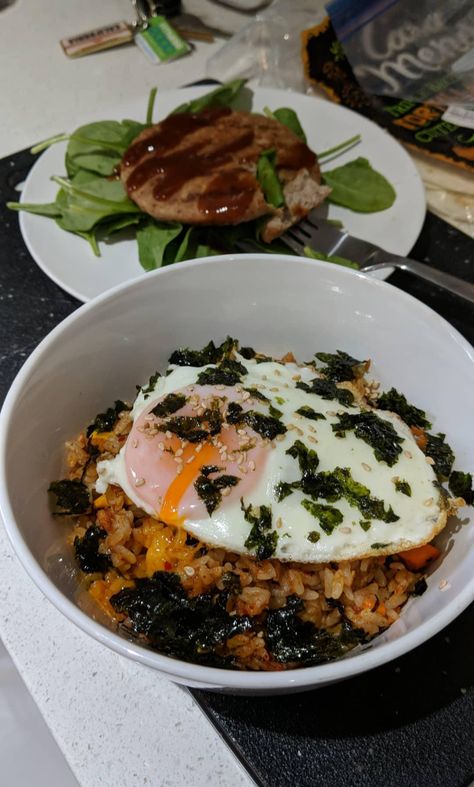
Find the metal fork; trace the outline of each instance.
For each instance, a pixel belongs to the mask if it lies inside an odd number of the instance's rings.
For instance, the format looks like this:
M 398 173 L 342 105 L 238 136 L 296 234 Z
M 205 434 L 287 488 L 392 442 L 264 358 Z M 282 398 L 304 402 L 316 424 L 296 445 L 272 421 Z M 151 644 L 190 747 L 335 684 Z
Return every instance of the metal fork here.
M 371 243 L 349 235 L 345 230 L 339 229 L 327 220 L 317 217 L 313 211 L 304 219 L 281 235 L 281 240 L 299 255 L 304 256 L 304 248 L 309 247 L 328 256 L 337 255 L 357 263 L 361 271 L 370 272 L 390 268 L 398 268 L 437 285 L 469 301 L 474 304 L 474 285 L 412 259 L 394 255 Z

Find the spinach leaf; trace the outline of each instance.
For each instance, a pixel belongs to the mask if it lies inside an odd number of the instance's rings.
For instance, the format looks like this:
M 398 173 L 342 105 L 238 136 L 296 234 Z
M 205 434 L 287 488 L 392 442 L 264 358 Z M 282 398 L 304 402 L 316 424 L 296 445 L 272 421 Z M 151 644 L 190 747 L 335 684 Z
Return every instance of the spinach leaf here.
M 315 353 L 316 358 L 326 364 L 326 368 L 322 369 L 321 372 L 327 378 L 335 382 L 350 381 L 358 379 L 364 375 L 368 368 L 369 363 L 367 360 L 361 361 L 354 358 L 345 352 L 337 350 L 335 354 L 322 352 Z
M 440 481 L 445 481 L 449 478 L 455 458 L 453 451 L 445 441 L 445 434 L 439 433 L 436 435 L 427 434 L 427 443 L 423 453 L 431 457 L 434 461 L 433 469 Z
M 273 111 L 273 117 L 279 122 L 291 130 L 302 142 L 306 143 L 307 140 L 306 135 L 302 127 L 297 114 L 292 108 L 283 107 Z
M 116 400 L 113 407 L 108 408 L 106 411 L 97 415 L 92 423 L 87 427 L 86 436 L 89 438 L 94 431 L 101 432 L 106 432 L 112 429 L 121 412 L 125 410 L 130 410 L 130 406 L 120 400 Z
M 412 426 L 416 426 L 422 428 L 430 428 L 431 424 L 427 419 L 424 411 L 408 402 L 405 396 L 392 387 L 389 391 L 382 393 L 377 400 L 377 408 L 383 410 L 387 410 L 398 414 L 407 425 Z
M 374 454 L 378 461 L 384 461 L 391 467 L 397 462 L 402 449 L 403 438 L 399 436 L 391 423 L 381 418 L 374 412 L 364 412 L 355 414 L 344 413 L 338 416 L 340 420 L 332 425 L 332 429 L 338 437 L 345 437 L 346 431 L 353 430 L 357 438 L 361 439 L 374 449 Z
M 225 644 L 226 640 L 253 627 L 252 620 L 246 616 L 231 616 L 226 610 L 227 601 L 233 592 L 232 588 L 221 592 L 215 590 L 193 597 L 188 597 L 177 574 L 159 571 L 150 578 L 138 579 L 134 588 L 127 588 L 112 596 L 111 603 L 115 610 L 128 616 L 127 624 L 135 633 L 146 635 L 151 647 L 165 654 L 190 661 L 219 666 L 232 666 L 232 662 L 220 658 L 214 653 L 217 647 Z
M 327 255 L 321 252 L 315 250 L 308 246 L 305 246 L 303 250 L 305 256 L 312 259 L 316 259 L 336 264 L 355 269 L 359 269 L 359 264 L 352 261 L 346 258 L 336 255 Z
M 91 525 L 82 538 L 76 537 L 74 541 L 74 548 L 76 558 L 82 571 L 86 573 L 106 572 L 112 565 L 109 555 L 99 552 L 100 543 L 107 535 L 106 531 L 95 525 Z
M 91 501 L 89 492 L 86 486 L 79 480 L 74 480 L 65 479 L 52 482 L 47 490 L 56 496 L 56 505 L 61 515 L 76 515 L 86 513 L 90 510 Z
M 125 152 L 132 142 L 146 126 L 141 123 L 131 120 L 121 121 L 99 121 L 81 126 L 70 135 L 66 155 L 66 166 L 69 177 L 74 176 L 80 169 L 85 170 L 107 177 L 113 175 Z
M 136 237 L 138 245 L 139 259 L 141 266 L 147 271 L 153 270 L 159 268 L 163 265 L 164 257 L 167 247 L 182 231 L 182 225 L 178 223 L 172 223 L 160 222 L 156 220 L 149 220 L 137 229 Z
M 357 645 L 366 640 L 366 636 L 362 630 L 353 628 L 347 620 L 342 621 L 340 635 L 334 635 L 323 629 L 318 629 L 311 622 L 302 620 L 298 615 L 304 608 L 304 603 L 296 594 L 287 598 L 286 606 L 279 609 L 269 610 L 266 623 L 266 640 L 268 649 L 276 660 L 283 663 L 294 662 L 303 665 L 308 665 L 324 663 L 341 657 L 348 651 Z
M 219 106 L 230 106 L 239 94 L 246 83 L 247 79 L 236 79 L 227 83 L 220 85 L 213 90 L 198 98 L 182 104 L 175 109 L 171 114 L 184 113 L 198 113 L 210 107 Z
M 343 520 L 343 515 L 340 510 L 332 506 L 320 504 L 308 499 L 302 499 L 301 504 L 313 517 L 317 518 L 321 527 L 327 535 L 331 535 L 333 531 Z
M 449 481 L 449 489 L 455 497 L 462 497 L 465 501 L 467 505 L 474 505 L 474 490 L 472 486 L 473 478 L 471 473 L 459 471 L 453 471 L 450 476 Z
M 272 148 L 261 153 L 258 159 L 257 164 L 256 176 L 264 195 L 265 201 L 269 204 L 277 208 L 283 207 L 285 203 L 284 193 L 278 175 L 276 167 L 276 151 Z
M 386 210 L 392 206 L 396 198 L 396 191 L 383 175 L 373 169 L 367 159 L 360 157 L 353 161 L 322 174 L 322 181 L 332 189 L 327 201 L 349 208 L 358 212 L 376 212 Z
M 10 210 L 23 211 L 33 214 L 54 218 L 60 217 L 62 213 L 60 208 L 56 202 L 40 204 L 20 202 L 7 202 L 6 205 Z
M 243 499 L 241 499 L 241 510 L 243 511 L 245 520 L 253 526 L 244 544 L 247 549 L 255 549 L 255 555 L 258 561 L 270 558 L 274 553 L 276 549 L 278 541 L 278 535 L 276 531 L 272 530 L 272 517 L 271 508 L 263 505 L 256 508 L 251 505 L 245 507 Z

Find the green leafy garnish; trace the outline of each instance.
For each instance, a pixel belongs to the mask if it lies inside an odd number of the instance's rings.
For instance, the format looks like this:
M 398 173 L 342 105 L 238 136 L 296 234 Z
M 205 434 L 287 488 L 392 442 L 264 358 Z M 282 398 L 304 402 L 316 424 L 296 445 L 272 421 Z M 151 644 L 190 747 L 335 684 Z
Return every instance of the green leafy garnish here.
M 314 393 L 328 400 L 334 399 L 343 405 L 348 406 L 352 405 L 354 400 L 353 394 L 347 389 L 337 387 L 333 381 L 323 378 L 314 378 L 309 384 L 300 381 L 296 383 L 296 387 L 309 393 Z
M 199 367 L 217 363 L 225 357 L 229 356 L 237 345 L 237 341 L 228 336 L 225 341 L 217 347 L 212 340 L 206 346 L 200 350 L 195 350 L 187 348 L 179 348 L 172 353 L 169 359 L 169 363 L 173 365 Z
M 111 604 L 116 611 L 127 615 L 127 628 L 138 634 L 146 636 L 151 647 L 167 655 L 204 664 L 223 667 L 232 666 L 232 662 L 215 655 L 216 648 L 235 635 L 250 630 L 254 625 L 248 616 L 231 616 L 226 610 L 227 601 L 234 592 L 233 588 L 218 592 L 216 588 L 195 597 L 189 597 L 183 587 L 177 574 L 159 570 L 150 578 L 136 579 L 134 588 L 125 588 L 111 598 Z
M 321 527 L 327 535 L 331 535 L 333 531 L 343 520 L 343 515 L 340 510 L 331 506 L 320 504 L 308 499 L 305 499 L 301 501 L 302 506 L 314 517 L 318 519 Z
M 75 480 L 64 479 L 52 482 L 47 490 L 56 496 L 56 505 L 61 515 L 76 515 L 86 513 L 90 510 L 91 501 L 89 492 L 86 486 L 79 480 Z
M 310 420 L 324 420 L 327 418 L 321 413 L 317 412 L 309 406 L 305 405 L 297 409 L 296 413 Z
M 82 571 L 86 573 L 106 572 L 112 565 L 110 557 L 105 553 L 99 552 L 99 547 L 101 542 L 107 535 L 106 531 L 95 525 L 91 525 L 86 531 L 82 538 L 77 536 L 74 541 L 74 548 L 76 558 Z
M 270 416 L 277 419 L 281 419 L 283 412 L 276 408 L 271 404 L 269 406 L 269 412 Z
M 431 457 L 434 461 L 433 469 L 440 481 L 445 481 L 449 478 L 455 458 L 453 451 L 445 441 L 445 434 L 439 433 L 436 435 L 428 434 L 426 447 L 424 448 L 424 452 L 427 456 Z
M 305 256 L 311 259 L 315 259 L 359 270 L 359 264 L 348 259 L 337 255 L 328 255 L 318 251 L 306 245 L 303 250 Z
M 239 362 L 225 357 L 218 367 L 210 367 L 199 373 L 197 380 L 198 384 L 203 385 L 218 385 L 233 386 L 240 382 L 242 375 L 247 374 L 247 369 Z
M 409 403 L 404 395 L 392 387 L 389 391 L 382 393 L 377 400 L 377 407 L 378 409 L 391 411 L 399 415 L 406 424 L 410 426 L 416 426 L 422 428 L 430 428 L 431 424 L 426 417 L 426 413 L 422 410 Z
M 262 393 L 256 388 L 252 387 L 253 388 L 244 388 L 243 390 L 249 393 L 250 393 L 251 397 L 259 400 L 265 402 L 269 402 L 270 400 L 269 398 Z M 240 352 L 242 355 L 242 350 Z M 247 356 L 242 356 L 245 357 Z
M 296 459 L 297 459 L 303 478 L 308 475 L 315 475 L 319 463 L 319 458 L 317 452 L 311 449 L 309 449 L 303 444 L 301 440 L 296 440 L 294 444 L 285 453 Z
M 350 381 L 358 379 L 364 375 L 368 367 L 368 361 L 361 361 L 354 358 L 345 352 L 337 350 L 335 354 L 322 352 L 315 353 L 316 358 L 324 363 L 326 367 L 320 371 L 327 378 L 335 382 Z
M 453 496 L 463 498 L 467 505 L 474 505 L 474 499 L 473 478 L 471 473 L 459 471 L 453 471 L 450 476 L 449 481 L 449 488 Z
M 184 394 L 176 393 L 170 393 L 160 402 L 152 408 L 151 413 L 159 417 L 164 417 L 172 414 L 183 408 L 186 402 L 186 397 Z
M 277 208 L 285 206 L 285 200 L 282 187 L 279 179 L 276 167 L 276 151 L 272 148 L 261 153 L 257 162 L 256 176 L 262 190 L 267 203 Z
M 209 516 L 211 516 L 215 509 L 220 505 L 222 498 L 222 490 L 226 488 L 236 486 L 240 480 L 237 476 L 229 475 L 222 475 L 214 479 L 209 479 L 209 473 L 201 473 L 195 481 L 194 486 L 198 495 L 204 501 Z M 215 468 L 210 468 L 214 472 Z
M 202 442 L 208 438 L 217 434 L 221 431 L 222 423 L 222 418 L 220 413 L 218 407 L 208 407 L 204 412 L 202 416 L 174 416 L 161 423 L 160 427 L 163 432 L 169 431 L 184 440 L 185 439 L 192 443 Z
M 392 206 L 396 198 L 396 193 L 394 189 L 384 176 L 372 168 L 367 159 L 360 157 L 353 161 L 322 174 L 322 181 L 332 189 L 328 198 L 330 202 L 343 206 L 358 212 L 366 212 L 371 213 L 386 210 Z
M 89 438 L 94 431 L 101 432 L 106 432 L 112 430 L 113 427 L 121 412 L 130 410 L 130 406 L 120 400 L 116 400 L 113 407 L 108 408 L 106 411 L 97 415 L 92 423 L 87 427 L 86 436 Z
M 386 543 L 376 542 L 372 544 L 369 546 L 373 549 L 380 549 L 385 548 L 389 546 L 391 542 Z
M 141 391 L 145 399 L 149 397 L 149 395 L 154 391 L 157 382 L 161 375 L 159 371 L 154 372 L 150 377 L 147 385 L 143 387 L 137 386 L 137 391 Z
M 353 628 L 348 620 L 343 620 L 339 634 L 332 634 L 325 629 L 317 629 L 312 622 L 302 620 L 298 613 L 303 611 L 305 602 L 297 596 L 293 595 L 287 598 L 286 606 L 268 611 L 266 625 L 266 640 L 268 649 L 276 660 L 283 663 L 293 662 L 302 665 L 308 665 L 324 663 L 341 657 L 347 652 L 365 640 L 366 636 L 362 630 Z
M 407 496 L 411 497 L 412 495 L 411 486 L 407 481 L 399 479 L 395 479 L 394 483 L 396 490 Z
M 272 530 L 272 519 L 271 508 L 263 505 L 256 508 L 251 505 L 245 507 L 243 499 L 241 499 L 241 510 L 243 511 L 245 520 L 253 526 L 244 544 L 247 549 L 255 549 L 255 555 L 258 561 L 270 558 L 275 552 L 278 541 L 278 536 L 277 532 Z
M 279 435 L 285 434 L 287 430 L 285 426 L 275 417 L 265 415 L 256 411 L 250 410 L 243 415 L 243 422 L 263 437 L 267 439 L 272 440 Z
M 320 533 L 316 531 L 310 531 L 307 536 L 307 540 L 311 542 L 312 543 L 317 543 L 320 539 Z
M 277 502 L 280 502 L 290 495 L 294 490 L 293 484 L 286 482 L 279 482 L 274 489 L 274 495 Z
M 272 111 L 266 106 L 263 111 L 266 116 L 278 121 L 280 123 L 292 131 L 302 142 L 306 143 L 307 139 L 296 112 L 292 108 L 283 107 Z
M 368 531 L 371 525 L 371 524 L 370 520 L 360 520 L 359 523 L 360 526 L 365 532 Z
M 358 143 L 361 139 L 361 135 L 357 134 L 350 138 L 337 145 L 318 153 L 317 156 L 319 161 L 332 155 L 336 153 L 342 152 Z
M 219 86 L 204 95 L 183 104 L 177 107 L 172 114 L 183 113 L 198 113 L 211 107 L 224 106 L 230 106 L 237 97 L 246 83 L 247 79 L 236 79 Z
M 379 417 L 375 412 L 363 412 L 355 414 L 344 413 L 338 416 L 340 420 L 332 425 L 332 429 L 338 437 L 345 437 L 346 431 L 353 430 L 357 438 L 361 439 L 372 447 L 377 461 L 385 461 L 389 466 L 393 466 L 397 461 L 402 449 L 401 445 L 403 438 L 399 436 L 391 423 Z

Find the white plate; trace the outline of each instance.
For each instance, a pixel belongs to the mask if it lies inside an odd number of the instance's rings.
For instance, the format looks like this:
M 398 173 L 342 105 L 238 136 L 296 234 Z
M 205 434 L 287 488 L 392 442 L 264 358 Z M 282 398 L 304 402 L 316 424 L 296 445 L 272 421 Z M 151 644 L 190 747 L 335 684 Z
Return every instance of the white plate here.
M 291 106 L 297 112 L 312 149 L 321 152 L 357 134 L 361 135 L 361 144 L 322 168 L 330 169 L 360 156 L 368 158 L 372 166 L 383 174 L 394 185 L 397 195 L 394 205 L 388 210 L 373 214 L 361 214 L 333 205 L 329 206 L 329 217 L 342 220 L 346 229 L 352 234 L 381 246 L 394 254 L 407 255 L 415 242 L 423 224 L 426 208 L 423 184 L 414 165 L 405 150 L 386 132 L 360 115 L 338 105 L 304 95 L 281 90 L 256 88 L 254 92 L 253 109 L 260 111 L 266 106 L 275 109 L 281 106 Z M 135 240 L 125 240 L 109 245 L 101 244 L 102 257 L 96 258 L 84 240 L 62 230 L 50 219 L 22 212 L 20 216 L 20 225 L 24 240 L 32 256 L 45 273 L 62 288 L 80 300 L 87 301 L 114 286 L 135 278 L 142 274 Z M 66 144 L 62 143 L 50 148 L 39 158 L 28 175 L 21 197 L 22 202 L 48 202 L 54 200 L 58 187 L 50 179 L 52 175 L 63 175 Z M 207 92 L 210 88 L 203 86 L 158 93 L 155 120 L 161 119 L 183 102 Z M 144 118 L 146 96 L 125 101 L 110 118 L 120 120 L 127 117 L 138 119 Z M 84 123 L 98 119 L 84 116 Z

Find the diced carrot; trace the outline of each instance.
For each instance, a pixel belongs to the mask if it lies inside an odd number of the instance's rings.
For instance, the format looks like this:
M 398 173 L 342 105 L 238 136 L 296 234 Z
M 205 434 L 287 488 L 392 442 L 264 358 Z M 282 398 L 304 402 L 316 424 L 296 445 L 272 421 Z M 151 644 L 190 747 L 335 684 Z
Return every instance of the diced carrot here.
M 377 610 L 376 610 L 379 614 L 384 615 L 386 614 L 386 608 L 384 603 L 382 601 L 377 608 Z
M 400 558 L 410 570 L 418 571 L 422 569 L 430 562 L 436 559 L 440 554 L 440 550 L 431 544 L 427 544 L 408 550 L 399 553 Z
M 94 500 L 94 507 L 97 509 L 101 509 L 105 508 L 109 505 L 105 494 L 102 494 Z
M 90 443 L 101 450 L 102 450 L 106 441 L 114 434 L 110 431 L 106 432 L 99 432 L 95 430 L 92 434 L 90 438 Z
M 427 444 L 427 435 L 424 429 L 416 426 L 411 426 L 411 431 L 420 450 L 425 451 Z

